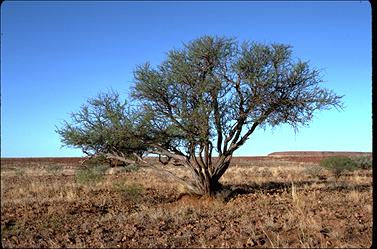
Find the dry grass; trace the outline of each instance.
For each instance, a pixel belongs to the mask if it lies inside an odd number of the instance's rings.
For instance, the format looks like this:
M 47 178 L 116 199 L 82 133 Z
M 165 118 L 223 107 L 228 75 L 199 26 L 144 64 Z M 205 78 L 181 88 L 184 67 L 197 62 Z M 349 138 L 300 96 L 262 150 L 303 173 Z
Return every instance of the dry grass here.
M 327 180 L 321 180 L 308 176 L 307 169 L 311 164 L 284 163 L 280 164 L 274 161 L 270 165 L 264 161 L 249 167 L 245 165 L 230 167 L 222 179 L 222 183 L 232 189 L 235 193 L 228 199 L 210 199 L 187 196 L 179 197 L 185 191 L 179 185 L 169 179 L 165 179 L 150 171 L 122 172 L 117 175 L 108 175 L 89 184 L 79 183 L 73 174 L 75 169 L 36 167 L 25 169 L 10 168 L 2 170 L 1 185 L 2 239 L 3 246 L 12 247 L 145 247 L 274 247 L 309 247 L 370 247 L 372 226 L 372 178 L 369 171 L 358 171 L 342 178 L 340 182 L 335 182 L 327 171 L 322 173 L 327 176 Z M 184 169 L 171 167 L 180 177 L 188 176 Z M 9 226 L 8 222 L 15 222 L 15 226 Z

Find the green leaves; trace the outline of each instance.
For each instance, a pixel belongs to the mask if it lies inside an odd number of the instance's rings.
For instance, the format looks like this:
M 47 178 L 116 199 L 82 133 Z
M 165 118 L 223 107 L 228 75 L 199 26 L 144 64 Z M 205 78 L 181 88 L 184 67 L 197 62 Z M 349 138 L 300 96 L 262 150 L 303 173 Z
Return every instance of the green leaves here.
M 326 168 L 332 172 L 337 179 L 342 175 L 344 171 L 352 171 L 357 169 L 357 165 L 351 158 L 344 156 L 331 156 L 320 161 L 320 166 Z
M 196 193 L 213 193 L 211 181 L 217 182 L 227 169 L 234 151 L 244 144 L 258 126 L 275 126 L 286 123 L 296 129 L 301 125 L 307 125 L 317 111 L 333 107 L 342 108 L 341 96 L 319 85 L 322 81 L 319 71 L 311 67 L 308 62 L 293 59 L 291 46 L 277 43 L 269 44 L 244 42 L 240 44 L 233 38 L 210 36 L 203 36 L 168 52 L 165 60 L 155 66 L 145 63 L 136 67 L 134 74 L 134 84 L 131 95 L 132 105 L 122 100 L 117 92 L 102 93 L 91 99 L 76 113 L 72 113 L 70 122 L 65 122 L 57 131 L 65 145 L 80 148 L 88 155 L 100 155 L 127 163 L 143 162 L 140 157 L 144 154 L 151 153 L 156 154 L 169 160 L 173 158 L 177 165 L 183 165 L 190 169 L 194 178 L 189 188 Z M 212 163 L 213 148 L 218 152 L 219 158 L 216 163 Z M 338 168 L 338 164 L 334 164 L 333 168 Z
M 80 148 L 87 154 L 106 153 L 114 151 L 118 151 L 127 154 L 131 154 L 136 151 L 143 151 L 147 148 L 143 143 L 141 138 L 138 136 L 141 130 L 145 129 L 146 124 L 139 115 L 132 111 L 125 101 L 121 101 L 117 92 L 112 92 L 100 94 L 94 98 L 89 99 L 87 103 L 81 107 L 81 111 L 71 114 L 72 123 L 65 122 L 62 128 L 58 128 L 57 131 L 62 138 L 62 142 L 69 146 Z
M 57 129 L 64 144 L 82 149 L 87 154 L 111 154 L 112 158 L 137 157 L 149 152 L 182 161 L 200 178 L 197 182 L 205 182 L 203 177 L 213 177 L 218 180 L 226 170 L 233 152 L 244 144 L 258 126 L 275 126 L 286 123 L 296 129 L 301 125 L 307 125 L 312 119 L 316 111 L 333 107 L 342 108 L 341 97 L 319 85 L 322 81 L 319 71 L 311 67 L 308 62 L 293 59 L 291 45 L 277 43 L 267 44 L 252 42 L 244 42 L 240 44 L 233 38 L 210 36 L 203 36 L 185 44 L 180 48 L 169 50 L 166 59 L 156 66 L 147 63 L 137 66 L 134 72 L 134 85 L 132 91 L 132 106 L 121 100 L 119 94 L 115 92 L 103 93 L 91 99 L 77 112 L 72 114 L 72 121 L 64 123 L 62 128 Z M 218 165 L 212 165 L 211 157 L 214 148 L 219 154 Z M 203 190 L 206 186 L 198 186 Z

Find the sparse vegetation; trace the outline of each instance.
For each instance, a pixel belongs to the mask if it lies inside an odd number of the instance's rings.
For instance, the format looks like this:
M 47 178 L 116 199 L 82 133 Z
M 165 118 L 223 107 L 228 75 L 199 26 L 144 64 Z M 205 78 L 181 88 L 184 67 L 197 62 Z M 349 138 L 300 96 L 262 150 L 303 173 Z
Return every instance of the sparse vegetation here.
M 142 185 L 135 183 L 128 183 L 123 177 L 123 180 L 119 181 L 113 182 L 113 188 L 118 191 L 122 192 L 121 193 L 126 195 L 133 199 L 137 198 L 143 193 L 144 189 Z
M 315 178 L 318 179 L 322 178 L 324 171 L 323 173 L 324 169 L 321 166 L 317 165 L 310 165 L 305 168 L 305 173 L 311 177 L 311 178 Z
M 177 192 L 177 183 L 159 177 L 148 169 L 111 175 L 103 175 L 103 169 L 93 169 L 88 175 L 97 175 L 79 183 L 75 174 L 65 176 L 49 174 L 45 164 L 35 164 L 24 171 L 24 175 L 17 175 L 14 170 L 25 166 L 19 165 L 6 166 L 2 164 L 1 179 L 2 198 L 1 203 L 1 225 L 2 247 L 9 248 L 51 247 L 55 248 L 68 247 L 110 248 L 137 247 L 178 247 L 183 248 L 214 247 L 218 248 L 231 247 L 245 247 L 322 248 L 333 247 L 371 248 L 372 239 L 372 177 L 371 170 L 356 170 L 351 174 L 344 174 L 342 183 L 336 182 L 330 176 L 327 181 L 314 181 L 307 175 L 307 167 L 313 166 L 312 162 L 299 165 L 294 162 L 283 161 L 280 166 L 277 160 L 265 160 L 263 165 L 254 166 L 252 161 L 247 167 L 245 159 L 240 167 L 232 165 L 222 179 L 223 191 L 219 192 L 217 198 L 198 197 Z M 190 173 L 172 165 L 164 165 L 170 170 L 184 178 Z M 327 177 L 332 173 L 324 169 L 322 174 Z M 81 172 L 81 168 L 76 166 L 75 171 Z
M 363 156 L 355 156 L 351 157 L 352 161 L 357 165 L 355 166 L 361 169 L 372 169 L 373 163 L 373 161 L 372 156 L 365 155 Z
M 88 167 L 82 167 L 76 170 L 76 182 L 80 184 L 95 184 L 102 180 L 104 176 L 105 171 L 107 168 L 106 166 L 102 165 L 94 165 L 96 166 Z
M 339 179 L 342 174 L 346 171 L 352 171 L 357 169 L 357 165 L 351 158 L 344 156 L 333 156 L 323 159 L 320 163 L 320 165 L 325 168 L 331 171 L 336 178 L 337 179 Z
M 15 170 L 17 176 L 23 176 L 25 173 L 25 168 L 23 167 L 16 167 Z
M 63 167 L 61 165 L 53 164 L 51 165 L 46 167 L 48 173 L 54 174 L 54 175 L 59 173 L 61 172 Z
M 125 171 L 128 172 L 134 172 L 140 170 L 140 166 L 139 166 L 136 164 L 129 164 L 125 166 L 124 167 Z
M 109 165 L 109 159 L 102 155 L 98 155 L 98 156 L 89 158 L 83 162 L 83 165 L 85 165 L 89 167 L 97 166 L 98 165 Z

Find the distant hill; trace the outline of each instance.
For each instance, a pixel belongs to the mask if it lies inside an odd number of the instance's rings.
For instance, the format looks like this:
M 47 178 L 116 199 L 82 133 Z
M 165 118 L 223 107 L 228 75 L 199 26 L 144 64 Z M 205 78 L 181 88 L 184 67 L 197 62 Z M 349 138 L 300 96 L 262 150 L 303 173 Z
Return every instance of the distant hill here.
M 330 156 L 369 156 L 373 157 L 371 152 L 350 152 L 328 151 L 286 151 L 284 152 L 274 152 L 267 155 L 267 158 L 275 159 L 280 160 L 285 160 L 299 162 L 307 162 L 318 163 L 323 159 Z
M 325 151 L 286 151 L 284 152 L 274 152 L 267 155 L 269 157 L 325 157 L 338 155 L 347 156 L 351 156 L 368 155 L 372 156 L 372 152 L 349 152 Z
M 346 152 L 324 151 L 285 151 L 283 152 L 275 152 L 271 153 L 266 156 L 235 156 L 232 160 L 232 164 L 247 164 L 251 161 L 258 161 L 279 160 L 299 162 L 310 162 L 317 163 L 326 157 L 338 155 L 349 156 L 354 156 L 365 155 L 372 156 L 372 152 Z M 77 165 L 85 158 L 81 157 L 31 157 L 29 158 L 1 158 L 1 165 L 24 164 L 26 165 L 42 163 L 56 163 L 60 164 Z M 150 161 L 158 163 L 157 157 L 153 157 L 146 159 Z M 215 156 L 214 161 L 217 160 Z

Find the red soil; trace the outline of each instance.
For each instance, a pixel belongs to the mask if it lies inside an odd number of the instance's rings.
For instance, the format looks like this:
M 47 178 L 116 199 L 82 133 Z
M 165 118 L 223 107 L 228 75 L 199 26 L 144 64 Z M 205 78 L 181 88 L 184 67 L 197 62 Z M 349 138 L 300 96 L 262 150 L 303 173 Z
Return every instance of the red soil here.
M 288 152 L 275 152 L 271 153 L 266 156 L 247 156 L 233 157 L 232 162 L 234 164 L 241 164 L 246 163 L 249 161 L 258 161 L 279 160 L 301 162 L 310 162 L 317 163 L 321 160 L 326 157 L 338 155 L 349 156 L 367 155 L 372 156 L 372 152 L 345 152 L 323 151 L 290 151 Z M 48 163 L 57 163 L 75 165 L 73 164 L 78 164 L 85 158 L 79 157 L 32 157 L 30 158 L 1 158 L 1 164 L 25 164 Z M 151 158 L 148 160 L 159 161 L 155 158 Z
M 348 156 L 370 155 L 373 153 L 369 152 L 347 152 L 327 151 L 287 151 L 285 152 L 274 152 L 267 155 L 269 157 L 323 157 L 339 155 Z
M 318 163 L 323 159 L 327 157 L 334 156 L 372 156 L 372 152 L 346 152 L 326 151 L 290 151 L 286 152 L 274 152 L 267 155 L 267 157 L 273 159 L 271 158 L 282 160 L 294 161 L 299 162 L 309 162 Z

